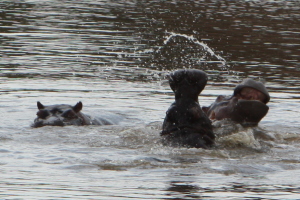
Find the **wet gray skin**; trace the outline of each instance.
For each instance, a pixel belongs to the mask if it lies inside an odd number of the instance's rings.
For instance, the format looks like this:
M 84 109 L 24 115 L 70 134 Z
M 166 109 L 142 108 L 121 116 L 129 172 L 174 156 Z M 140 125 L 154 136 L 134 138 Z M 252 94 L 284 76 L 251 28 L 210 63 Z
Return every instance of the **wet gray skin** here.
M 39 102 L 37 102 L 37 106 L 39 111 L 37 113 L 37 117 L 32 125 L 32 127 L 52 126 L 59 126 L 74 125 L 78 126 L 89 125 L 109 125 L 113 124 L 109 121 L 104 119 L 97 118 L 93 119 L 88 115 L 86 115 L 81 112 L 83 106 L 82 102 L 78 102 L 75 106 L 71 106 L 66 104 L 53 105 L 49 106 L 45 106 Z
M 245 79 L 242 83 L 235 88 L 233 95 L 229 97 L 223 96 L 218 96 L 215 102 L 209 107 L 204 107 L 202 108 L 206 113 L 208 117 L 212 120 L 221 120 L 226 118 L 245 125 L 257 125 L 261 120 L 268 112 L 269 108 L 266 104 L 269 102 L 270 98 L 269 94 L 265 86 L 260 82 L 256 81 L 252 79 Z
M 175 101 L 166 112 L 166 116 L 163 123 L 163 129 L 161 133 L 163 144 L 174 146 L 180 146 L 202 148 L 208 148 L 214 144 L 215 135 L 213 134 L 211 122 L 201 108 L 198 101 L 198 97 L 200 93 L 204 88 L 207 82 L 207 75 L 202 71 L 193 69 L 189 69 L 185 70 L 179 70 L 171 73 L 169 80 L 169 84 L 175 95 Z

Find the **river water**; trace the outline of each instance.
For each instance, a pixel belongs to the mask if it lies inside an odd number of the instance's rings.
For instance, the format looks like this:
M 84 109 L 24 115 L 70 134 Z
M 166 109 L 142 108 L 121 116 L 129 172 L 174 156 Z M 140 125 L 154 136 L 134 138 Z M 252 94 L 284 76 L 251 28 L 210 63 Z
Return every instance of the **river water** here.
M 203 1 L 154 1 L 49 0 L 19 0 L 7 1 L 0 1 L 0 71 L 0 122 L 0 199 L 300 199 L 300 158 L 299 154 L 300 100 L 299 88 L 300 84 L 300 1 L 265 0 L 261 1 L 215 1 L 211 0 Z M 256 128 L 263 132 L 264 137 L 254 137 L 255 129 L 240 129 L 234 134 L 218 138 L 216 147 L 210 150 L 165 147 L 161 145 L 159 135 L 165 112 L 175 98 L 166 81 L 169 72 L 184 68 L 203 69 L 209 76 L 208 84 L 199 99 L 201 106 L 209 106 L 219 94 L 230 95 L 237 84 L 247 77 L 262 81 L 266 84 L 271 96 L 269 113 Z M 30 128 L 37 110 L 36 105 L 37 100 L 46 105 L 65 103 L 74 105 L 79 101 L 83 101 L 83 113 L 104 116 L 115 116 L 120 123 L 112 126 L 54 127 Z

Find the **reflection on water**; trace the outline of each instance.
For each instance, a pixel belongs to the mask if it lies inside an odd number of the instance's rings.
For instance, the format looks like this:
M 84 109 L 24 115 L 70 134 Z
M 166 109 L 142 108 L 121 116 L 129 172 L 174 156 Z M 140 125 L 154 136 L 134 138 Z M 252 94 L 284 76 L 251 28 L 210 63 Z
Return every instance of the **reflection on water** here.
M 297 199 L 300 193 L 299 182 L 299 110 L 299 58 L 300 6 L 298 1 L 188 1 L 107 1 L 97 0 L 21 1 L 0 1 L 0 24 L 0 97 L 1 120 L 0 139 L 0 197 L 7 199 L 19 198 L 32 199 L 177 199 Z M 233 137 L 221 138 L 216 149 L 208 150 L 163 147 L 160 142 L 159 133 L 165 112 L 174 98 L 165 78 L 170 71 L 183 68 L 195 68 L 205 70 L 209 77 L 208 85 L 200 97 L 200 105 L 210 105 L 219 94 L 230 95 L 234 86 L 247 76 L 265 82 L 271 96 L 270 111 L 259 125 L 265 137 L 256 137 L 252 130 L 241 130 Z M 83 112 L 89 114 L 101 114 L 111 112 L 126 118 L 120 125 L 105 127 L 45 127 L 38 129 L 29 128 L 37 112 L 36 101 L 41 101 L 47 105 L 60 103 L 71 104 L 82 101 L 84 105 Z
M 99 1 L 95 2 L 85 1 L 79 3 L 75 1 L 68 1 L 60 2 L 47 1 L 43 2 L 22 2 L 18 3 L 8 2 L 2 2 L 1 6 L 5 8 L 1 13 L 2 36 L 1 43 L 3 47 L 0 51 L 2 55 L 1 63 L 3 71 L 7 77 L 25 74 L 31 77 L 51 73 L 74 72 L 99 73 L 126 79 L 132 76 L 137 68 L 143 67 L 155 70 L 160 69 L 168 70 L 184 67 L 192 67 L 203 68 L 209 70 L 217 68 L 217 72 L 211 71 L 212 75 L 218 76 L 220 69 L 209 63 L 209 69 L 205 68 L 204 60 L 209 61 L 213 58 L 205 56 L 206 51 L 187 39 L 179 38 L 169 44 L 163 44 L 168 32 L 191 35 L 196 39 L 207 44 L 218 55 L 222 56 L 231 68 L 232 76 L 248 76 L 264 78 L 269 82 L 278 82 L 285 85 L 298 86 L 297 79 L 299 75 L 299 37 L 299 3 L 295 1 L 262 2 L 200 1 L 168 2 L 151 1 L 134 3 L 129 1 L 120 3 Z M 162 48 L 166 49 L 155 55 L 155 50 Z M 115 71 L 104 72 L 111 68 Z M 145 80 L 143 76 L 137 80 Z M 134 76 L 140 76 L 138 71 Z

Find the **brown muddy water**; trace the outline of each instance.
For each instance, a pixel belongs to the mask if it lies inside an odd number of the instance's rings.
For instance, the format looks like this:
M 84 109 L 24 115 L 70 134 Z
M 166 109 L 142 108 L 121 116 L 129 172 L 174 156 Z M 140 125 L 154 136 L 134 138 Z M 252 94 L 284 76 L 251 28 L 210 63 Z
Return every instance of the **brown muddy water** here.
M 0 71 L 0 112 L 0 199 L 300 199 L 300 139 L 299 134 L 300 80 L 300 1 L 242 1 L 154 1 L 48 0 L 20 0 L 0 1 Z M 209 150 L 165 147 L 160 144 L 159 133 L 166 110 L 173 101 L 173 95 L 166 81 L 167 74 L 171 71 L 184 68 L 194 68 L 203 70 L 209 75 L 209 82 L 199 99 L 202 106 L 209 106 L 219 94 L 230 95 L 237 84 L 247 77 L 263 81 L 271 94 L 270 111 L 257 128 L 240 128 L 233 134 L 220 136 L 215 148 Z M 36 100 L 46 105 L 63 103 L 75 105 L 79 101 L 83 101 L 85 113 L 112 117 L 120 122 L 114 126 L 55 127 L 30 128 L 37 110 Z

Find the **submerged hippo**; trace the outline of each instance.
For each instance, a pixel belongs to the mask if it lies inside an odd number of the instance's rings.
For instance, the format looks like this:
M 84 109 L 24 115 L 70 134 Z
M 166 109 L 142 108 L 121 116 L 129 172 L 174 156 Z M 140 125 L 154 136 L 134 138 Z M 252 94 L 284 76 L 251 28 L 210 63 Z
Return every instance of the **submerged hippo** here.
M 257 125 L 263 117 L 267 114 L 269 108 L 266 104 L 270 101 L 270 96 L 266 88 L 263 83 L 262 83 L 249 78 L 244 80 L 241 84 L 236 87 L 232 96 L 218 96 L 215 102 L 211 106 L 202 108 L 206 113 L 208 117 L 212 120 L 221 120 L 227 118 L 244 125 Z
M 78 125 L 76 126 L 89 125 L 110 125 L 114 124 L 112 121 L 100 118 L 92 118 L 88 115 L 83 114 L 81 111 L 83 106 L 82 102 L 78 102 L 75 106 L 72 106 L 64 104 L 45 106 L 41 103 L 37 101 L 37 106 L 39 111 L 37 113 L 37 117 L 31 127 L 53 126 Z
M 163 143 L 172 146 L 180 146 L 202 148 L 207 148 L 213 145 L 214 143 L 215 136 L 212 130 L 211 122 L 201 108 L 198 101 L 198 97 L 200 93 L 206 85 L 207 81 L 207 76 L 205 72 L 194 69 L 189 69 L 185 70 L 179 70 L 171 73 L 169 80 L 169 84 L 175 95 L 175 101 L 166 112 L 166 116 L 164 120 L 161 134 Z

